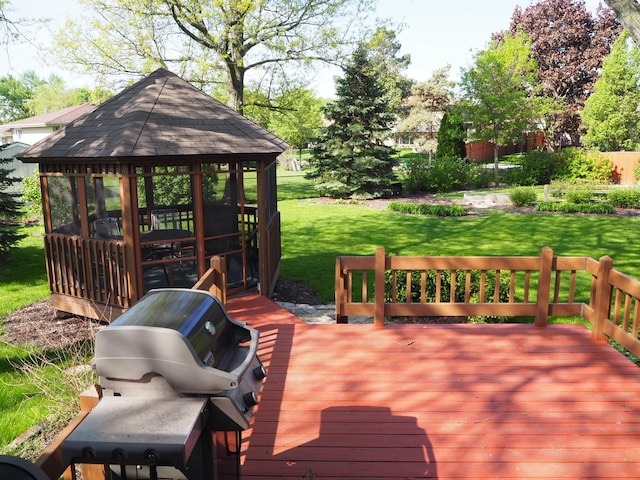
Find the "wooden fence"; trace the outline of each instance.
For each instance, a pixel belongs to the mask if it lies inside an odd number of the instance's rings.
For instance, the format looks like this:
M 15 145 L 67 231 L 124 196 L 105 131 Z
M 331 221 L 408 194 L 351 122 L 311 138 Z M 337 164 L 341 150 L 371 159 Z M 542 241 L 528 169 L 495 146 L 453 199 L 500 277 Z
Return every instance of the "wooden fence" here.
M 336 323 L 347 323 L 349 316 L 372 316 L 376 326 L 384 326 L 385 317 L 412 316 L 459 316 L 534 317 L 536 326 L 546 326 L 549 316 L 577 316 L 585 318 L 591 325 L 594 340 L 614 339 L 635 355 L 640 357 L 640 343 L 638 336 L 640 321 L 640 282 L 614 270 L 612 259 L 606 256 L 596 260 L 586 257 L 554 257 L 551 249 L 545 246 L 538 257 L 404 257 L 386 256 L 384 249 L 378 249 L 374 256 L 338 257 L 336 263 Z

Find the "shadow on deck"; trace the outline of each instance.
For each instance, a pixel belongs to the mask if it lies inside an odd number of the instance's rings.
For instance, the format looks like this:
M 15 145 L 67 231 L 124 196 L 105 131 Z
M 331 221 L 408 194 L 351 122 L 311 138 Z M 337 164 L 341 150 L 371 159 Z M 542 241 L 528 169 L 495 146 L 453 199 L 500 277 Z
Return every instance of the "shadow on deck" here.
M 590 331 L 581 325 L 551 325 L 541 329 L 531 325 L 389 325 L 380 330 L 368 325 L 307 325 L 264 297 L 248 296 L 230 300 L 227 306 L 230 316 L 261 330 L 260 357 L 269 371 L 251 427 L 243 436 L 243 478 L 248 479 L 303 478 L 366 479 L 436 478 L 638 478 L 640 471 L 640 369 L 607 344 L 592 342 Z

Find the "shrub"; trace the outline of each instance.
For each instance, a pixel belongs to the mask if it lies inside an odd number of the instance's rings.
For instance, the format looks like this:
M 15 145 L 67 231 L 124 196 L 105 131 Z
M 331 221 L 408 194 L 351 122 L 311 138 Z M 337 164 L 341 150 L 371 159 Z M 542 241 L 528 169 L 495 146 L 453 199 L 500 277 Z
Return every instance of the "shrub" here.
M 638 160 L 635 165 L 633 172 L 636 182 L 640 181 L 640 160 Z
M 594 199 L 592 191 L 589 187 L 583 186 L 576 186 L 568 189 L 565 194 L 564 198 L 567 203 L 578 204 L 587 204 L 592 203 Z
M 511 201 L 515 206 L 522 207 L 528 206 L 535 202 L 537 198 L 537 193 L 533 188 L 529 187 L 520 187 L 512 190 L 509 195 Z
M 407 188 L 412 191 L 423 191 L 439 193 L 445 192 L 466 187 L 470 180 L 474 178 L 473 172 L 475 167 L 472 163 L 464 159 L 447 157 L 433 159 L 430 165 L 427 161 L 411 159 L 407 163 L 408 174 L 407 177 Z
M 467 209 L 459 205 L 439 205 L 419 204 L 396 202 L 390 202 L 388 206 L 389 210 L 401 213 L 436 216 L 443 217 L 453 217 L 464 216 L 468 214 Z
M 509 159 L 516 167 L 510 170 L 505 180 L 512 185 L 530 186 L 550 183 L 551 179 L 553 178 L 558 165 L 558 159 L 555 154 L 549 152 L 537 151 L 532 151 L 518 155 L 510 156 Z
M 584 150 L 574 147 L 570 147 L 562 150 L 557 154 L 560 161 L 558 170 L 553 178 L 571 180 L 585 180 L 593 182 L 603 182 L 607 183 L 611 181 L 611 176 L 612 170 L 611 163 L 601 152 Z
M 395 293 L 395 300 L 398 304 L 407 302 L 407 271 L 396 271 L 396 280 L 394 288 L 393 274 L 388 270 L 385 274 L 385 302 L 392 302 Z M 425 292 L 426 302 L 435 302 L 438 278 L 436 270 L 426 270 L 425 275 Z M 440 277 L 440 302 L 451 302 L 451 290 L 452 272 L 448 270 L 442 270 Z M 469 297 L 471 302 L 480 303 L 480 289 L 482 276 L 480 270 L 471 270 L 470 275 Z M 489 303 L 496 301 L 495 297 L 496 271 L 485 271 L 484 302 Z M 411 289 L 410 302 L 415 303 L 421 303 L 422 271 L 411 271 Z M 466 281 L 464 277 L 466 272 L 457 272 L 455 286 L 455 302 L 464 302 Z M 510 283 L 509 275 L 503 274 L 500 278 L 499 297 L 497 301 L 505 303 L 509 301 Z M 476 321 L 482 318 L 474 317 Z
M 617 189 L 610 192 L 607 197 L 608 202 L 614 206 L 620 208 L 640 208 L 640 189 L 623 188 L 625 189 Z
M 536 211 L 567 213 L 603 214 L 612 214 L 616 212 L 613 206 L 607 203 L 582 204 L 578 204 L 566 202 L 559 203 L 555 202 L 540 202 L 536 207 Z
M 35 170 L 31 176 L 23 178 L 22 183 L 22 198 L 26 205 L 26 211 L 28 218 L 41 221 L 43 217 L 42 206 L 42 199 L 40 185 L 39 171 Z

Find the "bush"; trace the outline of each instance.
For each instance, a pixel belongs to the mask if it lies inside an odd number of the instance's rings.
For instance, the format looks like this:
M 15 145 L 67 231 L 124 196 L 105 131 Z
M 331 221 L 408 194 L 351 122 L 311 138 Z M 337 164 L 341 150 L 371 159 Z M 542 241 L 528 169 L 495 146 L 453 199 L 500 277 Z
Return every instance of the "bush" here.
M 575 186 L 567 190 L 564 196 L 565 202 L 573 204 L 588 204 L 593 202 L 594 198 L 591 188 L 584 186 Z
M 602 153 L 595 151 L 589 151 L 573 147 L 562 149 L 557 155 L 560 161 L 558 169 L 554 178 L 558 179 L 573 180 L 584 180 L 593 182 L 608 183 L 611 181 L 612 168 L 611 163 Z
M 554 202 L 540 202 L 536 207 L 536 211 L 567 213 L 603 214 L 612 214 L 616 212 L 613 206 L 607 203 L 583 204 L 579 204 L 564 202 L 560 203 Z
M 471 162 L 459 158 L 444 157 L 433 159 L 430 164 L 426 161 L 419 159 L 412 159 L 407 162 L 408 175 L 407 176 L 407 188 L 411 191 L 422 191 L 440 193 L 464 188 L 478 176 L 474 174 L 475 167 Z
M 513 185 L 533 186 L 551 183 L 551 180 L 586 181 L 600 183 L 610 183 L 612 170 L 610 161 L 600 152 L 583 150 L 571 146 L 556 153 L 539 151 L 532 151 L 508 157 L 510 161 L 519 167 L 510 170 L 506 180 Z
M 620 208 L 640 208 L 640 189 L 624 188 L 626 189 L 617 189 L 610 192 L 607 197 L 608 202 L 614 206 Z
M 42 199 L 40 185 L 39 171 L 35 170 L 31 176 L 23 178 L 22 183 L 22 198 L 26 205 L 26 210 L 28 218 L 41 221 L 43 219 L 42 204 Z
M 407 271 L 396 271 L 395 300 L 398 304 L 407 302 Z M 426 302 L 436 302 L 437 270 L 426 270 L 425 289 Z M 473 269 L 470 273 L 470 286 L 469 293 L 470 301 L 474 303 L 480 303 L 481 272 Z M 450 302 L 452 272 L 448 270 L 442 270 L 440 278 L 440 302 Z M 411 302 L 420 304 L 421 300 L 422 271 L 411 271 Z M 484 302 L 489 303 L 496 301 L 495 296 L 496 271 L 486 271 Z M 455 302 L 464 302 L 466 281 L 464 277 L 465 272 L 458 272 L 455 285 Z M 510 280 L 509 275 L 503 274 L 500 278 L 499 298 L 497 301 L 504 303 L 509 302 Z M 385 274 L 385 302 L 392 302 L 394 289 L 393 282 L 393 274 L 388 270 Z M 475 322 L 485 318 L 474 317 Z
M 388 206 L 389 210 L 402 213 L 446 217 L 456 217 L 468 215 L 467 209 L 459 205 L 439 205 L 419 204 L 396 202 L 390 202 Z
M 522 207 L 528 206 L 535 202 L 537 198 L 537 193 L 533 188 L 529 187 L 520 187 L 512 190 L 509 195 L 511 201 L 515 206 Z
M 556 170 L 558 166 L 558 159 L 555 154 L 549 152 L 537 151 L 531 151 L 518 155 L 510 156 L 509 160 L 517 167 L 510 170 L 506 177 L 506 181 L 513 185 L 528 186 L 548 184 L 554 176 Z

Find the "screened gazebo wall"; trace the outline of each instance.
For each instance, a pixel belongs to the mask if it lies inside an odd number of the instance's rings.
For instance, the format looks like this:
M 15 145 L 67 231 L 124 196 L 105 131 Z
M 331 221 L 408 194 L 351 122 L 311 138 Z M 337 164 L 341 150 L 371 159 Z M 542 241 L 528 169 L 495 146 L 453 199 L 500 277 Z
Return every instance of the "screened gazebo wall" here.
M 153 288 L 193 286 L 208 268 L 210 258 L 215 255 L 226 257 L 229 293 L 256 287 L 266 294 L 272 293 L 279 271 L 280 249 L 280 218 L 276 203 L 275 160 L 234 161 L 170 162 L 160 165 L 154 163 L 118 164 L 47 163 L 41 166 L 46 231 L 45 240 L 49 279 L 56 309 L 97 318 L 114 318 Z

